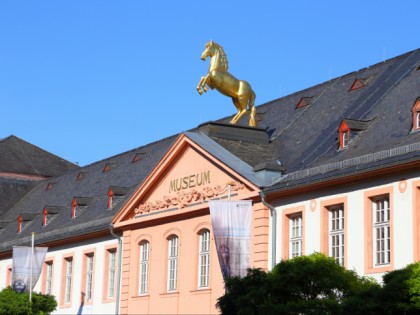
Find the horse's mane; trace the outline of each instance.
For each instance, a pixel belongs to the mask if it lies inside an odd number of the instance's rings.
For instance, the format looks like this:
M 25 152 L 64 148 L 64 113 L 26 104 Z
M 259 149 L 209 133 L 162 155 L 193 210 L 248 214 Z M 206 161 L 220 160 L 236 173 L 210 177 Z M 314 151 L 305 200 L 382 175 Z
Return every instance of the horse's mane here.
M 220 58 L 223 67 L 225 67 L 227 71 L 228 69 L 228 63 L 226 55 L 222 47 L 218 44 L 214 42 L 213 43 L 213 44 L 219 51 L 221 57 Z

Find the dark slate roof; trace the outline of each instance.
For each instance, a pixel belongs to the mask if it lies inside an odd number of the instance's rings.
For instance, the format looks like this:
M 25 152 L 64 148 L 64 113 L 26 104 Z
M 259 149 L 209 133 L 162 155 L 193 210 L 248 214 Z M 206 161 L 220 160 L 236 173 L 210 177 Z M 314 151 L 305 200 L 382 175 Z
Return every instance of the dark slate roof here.
M 411 107 L 420 94 L 420 49 L 275 100 L 257 107 L 257 127 L 254 131 L 246 127 L 247 117 L 242 120 L 239 127 L 225 128 L 223 124 L 228 123 L 232 116 L 223 118 L 207 127 L 202 126 L 185 132 L 186 136 L 240 174 L 269 193 L 291 187 L 390 166 L 420 160 L 420 132 L 411 132 L 412 116 Z M 72 236 L 78 236 L 97 231 L 106 231 L 112 218 L 121 208 L 135 189 L 140 185 L 173 143 L 177 135 L 170 137 L 92 164 L 79 169 L 75 168 L 41 182 L 0 217 L 0 253 L 11 250 L 11 246 L 30 242 L 30 232 L 37 232 L 37 243 L 46 243 Z M 347 148 L 339 150 L 338 127 L 344 119 L 359 128 L 357 134 L 353 135 Z M 16 234 L 16 221 L 19 213 L 32 213 L 36 217 L 25 224 L 21 234 Z M 71 203 L 74 198 L 88 198 L 78 215 L 75 219 L 71 220 Z M 46 227 L 42 227 L 42 209 L 47 206 L 54 207 L 56 213 Z M 123 187 L 114 201 L 112 209 L 106 210 L 109 187 Z M 369 83 L 360 89 L 348 91 L 357 78 L 369 78 Z M 296 109 L 299 100 L 312 96 L 310 105 Z M 77 180 L 79 173 L 84 173 L 84 178 Z M 232 130 L 231 136 L 222 132 Z M 47 164 L 41 159 L 40 164 Z
M 36 182 L 32 180 L 20 179 L 9 177 L 0 177 L 0 217 L 17 202 L 25 195 L 35 186 Z
M 286 176 L 279 178 L 276 184 L 266 189 L 267 193 L 286 188 L 286 182 L 291 180 L 297 173 L 309 170 L 318 176 L 321 169 L 330 179 L 347 171 L 351 175 L 352 169 L 334 168 L 339 163 L 345 164 L 356 161 L 361 164 L 365 163 L 360 157 L 375 153 L 379 158 L 373 163 L 387 165 L 386 158 L 395 159 L 390 150 L 396 148 L 420 159 L 420 153 L 415 144 L 420 143 L 420 132 L 411 132 L 412 120 L 411 106 L 420 94 L 420 73 L 417 69 L 420 63 L 420 50 L 416 50 L 406 54 L 358 71 L 335 79 L 309 89 L 314 90 L 321 95 L 312 104 L 300 112 L 295 111 L 292 104 L 303 95 L 310 94 L 307 90 L 290 95 L 260 107 L 259 112 L 265 112 L 267 127 L 273 130 L 272 141 L 276 151 L 275 155 L 280 159 L 286 170 Z M 351 140 L 348 147 L 343 150 L 338 150 L 338 127 L 344 118 L 350 118 L 354 121 L 371 121 L 362 125 L 364 130 Z M 347 91 L 357 77 L 371 77 L 369 84 L 359 90 Z M 411 152 L 407 146 L 416 147 Z M 326 166 L 330 166 L 335 171 L 329 171 Z M 310 182 L 311 176 L 307 175 L 306 179 Z M 404 163 L 402 156 L 398 158 Z M 281 119 L 280 123 L 274 122 Z
M 0 218 L 0 222 L 12 222 L 0 230 L 0 252 L 11 250 L 11 246 L 22 244 L 29 245 L 32 231 L 36 233 L 36 242 L 43 244 L 61 239 L 107 230 L 112 218 L 119 210 L 135 189 L 147 176 L 155 165 L 164 155 L 176 138 L 176 135 L 163 140 L 149 144 L 143 147 L 132 150 L 86 166 L 69 171 L 59 176 L 42 181 Z M 17 235 L 17 217 L 23 213 L 33 214 L 34 219 L 24 225 L 21 233 Z M 55 213 L 47 226 L 42 227 L 42 212 L 45 207 Z M 114 200 L 112 209 L 107 209 L 108 191 L 111 186 L 116 190 L 118 197 Z M 71 204 L 74 198 L 77 202 L 77 217 L 71 220 Z M 137 152 L 142 152 L 141 159 L 133 162 L 134 157 Z M 82 170 L 86 173 L 83 179 L 77 180 L 77 176 Z M 114 165 L 110 170 L 103 172 L 104 167 L 108 164 Z M 53 187 L 47 191 L 48 184 L 53 181 Z
M 43 177 L 48 177 L 60 175 L 66 171 L 78 168 L 78 166 L 25 141 L 13 135 L 0 140 L 0 172 L 15 173 L 31 175 L 35 175 Z
M 344 119 L 344 120 L 349 128 L 352 130 L 356 131 L 360 131 L 366 129 L 370 121 L 365 121 L 350 119 Z

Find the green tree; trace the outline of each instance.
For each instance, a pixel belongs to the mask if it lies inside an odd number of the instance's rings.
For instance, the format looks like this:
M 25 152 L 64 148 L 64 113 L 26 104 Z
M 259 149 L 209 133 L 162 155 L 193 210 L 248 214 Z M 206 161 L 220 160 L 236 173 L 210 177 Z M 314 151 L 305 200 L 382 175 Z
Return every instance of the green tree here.
M 56 310 L 57 304 L 54 296 L 49 295 L 45 295 L 38 293 L 32 292 L 32 303 L 29 302 L 29 293 L 19 293 L 15 291 L 10 287 L 0 291 L 0 315 L 47 315 Z
M 252 269 L 248 269 L 247 277 L 242 278 L 236 277 L 228 278 L 225 284 L 226 294 L 218 299 L 217 307 L 221 309 L 223 314 L 239 314 L 243 315 L 250 314 L 261 314 L 268 299 L 269 292 L 269 288 L 267 284 L 268 280 L 268 274 L 260 269 L 256 268 Z
M 408 315 L 413 314 L 420 314 L 420 262 L 411 264 L 402 269 L 391 271 L 383 276 L 383 286 L 378 298 L 384 307 L 383 314 L 404 314 Z
M 227 293 L 218 300 L 217 307 L 225 314 L 335 314 L 339 314 L 343 311 L 342 306 L 347 299 L 363 292 L 380 287 L 372 280 L 367 278 L 359 277 L 354 271 L 350 271 L 339 265 L 334 259 L 319 253 L 315 253 L 311 255 L 296 257 L 290 260 L 285 260 L 276 265 L 272 272 L 266 273 L 258 269 L 250 269 L 246 277 L 241 279 L 234 277 L 226 280 Z

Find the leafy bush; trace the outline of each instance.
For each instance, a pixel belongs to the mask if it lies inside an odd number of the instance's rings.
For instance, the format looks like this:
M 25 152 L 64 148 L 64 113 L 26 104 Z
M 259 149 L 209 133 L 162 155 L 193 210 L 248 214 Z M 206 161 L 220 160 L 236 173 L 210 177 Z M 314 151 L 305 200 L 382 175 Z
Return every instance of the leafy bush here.
M 32 292 L 32 303 L 29 302 L 29 293 L 19 293 L 15 291 L 10 287 L 0 291 L 0 315 L 47 315 L 56 310 L 57 304 L 54 296 L 46 295 L 39 293 Z

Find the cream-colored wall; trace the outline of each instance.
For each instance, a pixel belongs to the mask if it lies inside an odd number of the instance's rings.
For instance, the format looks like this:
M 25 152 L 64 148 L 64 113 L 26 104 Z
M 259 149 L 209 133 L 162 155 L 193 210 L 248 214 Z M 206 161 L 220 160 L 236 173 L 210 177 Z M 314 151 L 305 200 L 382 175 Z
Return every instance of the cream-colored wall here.
M 71 243 L 61 247 L 49 248 L 48 252 L 46 256 L 46 260 L 53 259 L 53 280 L 52 291 L 59 305 L 53 314 L 78 314 L 79 310 L 86 314 L 115 314 L 115 301 L 104 303 L 102 299 L 102 289 L 104 285 L 105 252 L 110 245 L 114 245 L 117 249 L 117 240 L 111 237 L 103 237 L 105 238 L 87 239 L 83 242 Z M 81 288 L 84 275 L 82 273 L 84 250 L 94 250 L 95 252 L 93 297 L 90 305 L 84 305 L 84 309 L 81 309 L 81 292 L 85 292 L 85 287 Z M 67 306 L 60 306 L 60 301 L 64 293 L 63 288 L 63 257 L 67 256 L 73 254 L 73 278 L 71 304 Z M 0 261 L 0 290 L 6 287 L 6 278 L 7 266 L 12 264 L 12 257 Z M 34 289 L 35 292 L 42 292 L 44 276 L 42 273 Z
M 286 197 L 272 202 L 277 212 L 276 262 L 280 261 L 285 240 L 283 238 L 284 218 L 282 214 L 290 209 L 301 207 L 305 208 L 304 215 L 304 234 L 305 254 L 321 251 L 321 204 L 328 204 L 328 201 L 343 197 L 347 198 L 346 250 L 346 267 L 355 271 L 361 275 L 366 275 L 381 280 L 384 272 L 376 272 L 375 267 L 372 272 L 366 272 L 365 262 L 367 258 L 365 251 L 365 195 L 372 191 L 379 191 L 390 188 L 392 195 L 391 205 L 392 209 L 392 227 L 393 243 L 392 247 L 393 257 L 392 269 L 399 269 L 414 261 L 414 242 L 415 232 L 413 226 L 413 211 L 416 211 L 413 200 L 416 191 L 413 187 L 420 186 L 420 182 L 412 184 L 420 179 L 420 173 L 407 179 L 395 176 L 384 179 L 374 179 L 357 184 L 353 184 L 310 193 Z M 271 245 L 269 251 L 271 256 Z

